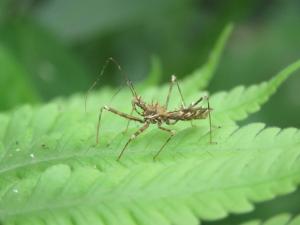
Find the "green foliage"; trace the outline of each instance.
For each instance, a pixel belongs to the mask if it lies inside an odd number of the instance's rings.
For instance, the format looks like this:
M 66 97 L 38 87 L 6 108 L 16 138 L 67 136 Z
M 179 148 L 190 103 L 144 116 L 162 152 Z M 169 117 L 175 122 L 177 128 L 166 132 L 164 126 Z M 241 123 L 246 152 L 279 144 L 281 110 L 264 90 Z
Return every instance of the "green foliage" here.
M 153 86 L 158 85 L 162 76 L 162 66 L 160 61 L 158 57 L 154 56 L 152 56 L 151 63 L 151 69 L 150 71 L 147 79 L 143 81 L 142 85 L 144 86 L 142 87 Z
M 0 110 L 5 110 L 14 107 L 14 106 L 24 102 L 31 103 L 35 103 L 39 101 L 38 93 L 32 86 L 29 81 L 25 79 L 28 75 L 26 71 L 14 58 L 4 47 L 0 46 L 0 106 Z
M 208 85 L 214 74 L 219 63 L 219 61 L 225 45 L 231 33 L 233 28 L 233 24 L 228 24 L 225 28 L 220 36 L 220 37 L 211 53 L 207 62 L 203 67 L 196 69 L 190 76 L 189 74 L 189 79 L 187 79 L 182 83 L 183 87 L 185 86 L 187 87 L 187 91 L 194 92 L 195 90 L 199 90 L 203 89 Z M 198 78 L 201 77 L 201 79 Z
M 282 82 L 286 80 L 289 76 L 291 74 L 299 69 L 300 65 L 300 60 L 299 60 L 284 69 L 268 82 L 264 82 L 258 85 L 253 85 L 247 88 L 239 86 L 230 91 L 229 93 L 225 92 L 217 93 L 212 97 L 212 101 L 219 103 L 219 107 L 215 110 L 222 115 L 222 116 L 232 120 L 238 120 L 245 119 L 249 113 L 255 112 L 259 110 L 261 104 L 265 103 L 269 98 L 276 90 Z M 223 120 L 226 118 L 222 118 Z
M 135 25 L 151 26 L 157 17 L 158 20 L 163 16 L 164 20 L 176 19 L 179 14 L 183 13 L 185 8 L 189 5 L 189 1 L 185 2 L 180 1 L 168 0 L 163 1 L 155 0 L 150 2 L 143 0 L 130 0 L 125 3 L 115 0 L 104 0 L 100 1 L 96 0 L 91 0 L 84 3 L 79 0 L 73 0 L 71 6 L 68 1 L 58 0 L 57 1 L 47 2 L 41 5 L 40 11 L 35 12 L 35 16 L 53 30 L 64 38 L 72 41 L 80 39 L 85 39 L 96 34 L 105 34 L 114 30 L 121 30 L 125 27 L 129 27 Z M 167 13 L 171 10 L 177 13 Z M 76 12 L 75 14 L 71 13 L 66 13 L 66 11 L 71 12 Z M 156 16 L 153 18 L 154 13 Z
M 277 215 L 272 218 L 269 219 L 265 221 L 261 221 L 257 220 L 252 221 L 241 224 L 242 225 L 296 225 L 300 224 L 300 216 L 294 216 L 294 217 L 290 215 L 286 214 L 279 214 L 281 215 Z
M 183 121 L 173 128 L 178 131 L 155 162 L 152 158 L 168 136 L 153 126 L 130 145 L 120 162 L 115 160 L 130 135 L 141 125 L 132 123 L 127 134 L 120 132 L 126 127 L 127 121 L 109 113 L 103 115 L 100 144 L 95 147 L 95 137 L 97 118 L 100 106 L 108 103 L 115 90 L 110 88 L 104 88 L 96 93 L 91 93 L 88 100 L 88 111 L 84 113 L 84 96 L 80 94 L 67 99 L 58 99 L 48 104 L 37 107 L 23 106 L 11 113 L 0 115 L 0 153 L 1 157 L 0 172 L 0 219 L 2 224 L 121 224 L 160 224 L 198 224 L 200 220 L 215 220 L 224 218 L 231 213 L 239 214 L 253 210 L 256 202 L 262 202 L 296 190 L 300 180 L 300 131 L 295 128 L 282 129 L 273 127 L 268 128 L 262 123 L 255 123 L 240 127 L 234 122 L 243 119 L 260 108 L 286 78 L 300 68 L 300 60 L 289 66 L 269 81 L 255 86 L 235 88 L 231 91 L 212 94 L 210 100 L 213 109 L 213 138 L 216 144 L 209 144 L 208 120 L 195 121 L 194 127 Z M 205 93 L 196 90 L 196 84 L 207 84 L 216 66 L 209 66 L 198 76 L 191 77 L 195 82 L 189 82 L 189 77 L 182 81 L 183 92 L 187 102 L 194 101 Z M 155 99 L 164 102 L 168 87 L 168 83 L 160 87 L 139 88 L 138 92 L 147 100 Z M 129 90 L 123 90 L 113 99 L 113 106 L 122 112 L 130 112 L 131 96 Z M 215 49 L 222 49 L 228 32 L 225 32 L 217 44 Z M 179 106 L 178 94 L 174 93 L 171 103 L 171 107 Z M 274 224 L 284 221 L 285 217 L 274 217 Z M 216 59 L 221 51 L 217 51 Z
M 86 76 L 89 72 L 82 64 L 79 59 L 70 53 L 63 45 L 44 29 L 28 18 L 15 18 L 14 20 L 0 27 L 0 43 L 8 49 L 18 62 L 18 63 L 22 65 L 26 71 L 25 77 L 31 81 L 31 86 L 35 88 L 43 99 L 50 99 L 57 95 L 70 94 L 77 90 L 83 91 L 90 84 L 90 80 Z

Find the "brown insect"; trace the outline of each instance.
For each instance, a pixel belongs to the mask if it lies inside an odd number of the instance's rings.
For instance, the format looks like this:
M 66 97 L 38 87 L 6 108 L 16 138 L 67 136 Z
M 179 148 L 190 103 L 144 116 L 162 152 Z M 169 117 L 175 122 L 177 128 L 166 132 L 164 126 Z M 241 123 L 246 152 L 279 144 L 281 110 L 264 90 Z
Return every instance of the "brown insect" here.
M 173 125 L 180 121 L 191 121 L 199 119 L 206 119 L 208 116 L 209 122 L 209 126 L 210 128 L 209 133 L 210 143 L 212 143 L 211 126 L 211 117 L 210 112 L 213 108 L 210 108 L 209 101 L 207 96 L 199 98 L 196 102 L 192 102 L 189 106 L 186 106 L 180 87 L 175 75 L 172 75 L 168 93 L 165 104 L 161 105 L 157 103 L 147 103 L 143 101 L 142 97 L 138 95 L 132 83 L 125 74 L 123 74 L 125 77 L 127 86 L 129 87 L 133 97 L 132 100 L 132 109 L 130 114 L 124 113 L 117 110 L 108 106 L 101 107 L 100 111 L 97 125 L 96 140 L 96 144 L 100 143 L 99 142 L 101 119 L 103 111 L 104 110 L 108 111 L 124 118 L 128 120 L 126 131 L 127 131 L 130 121 L 135 121 L 143 124 L 130 138 L 124 146 L 117 159 L 120 160 L 130 142 L 134 140 L 137 136 L 144 132 L 151 124 L 155 124 L 161 130 L 166 132 L 170 135 L 169 137 L 154 156 L 153 159 L 155 160 L 167 144 L 175 134 L 173 130 L 166 128 L 162 126 L 164 124 L 169 125 Z M 181 98 L 181 106 L 177 109 L 169 111 L 168 109 L 168 105 L 170 97 L 174 84 L 176 84 L 178 90 Z M 109 58 L 106 63 L 102 70 L 100 75 L 102 75 L 105 68 L 109 62 L 113 62 L 117 66 L 119 71 L 122 72 L 121 66 L 113 58 Z M 207 100 L 207 107 L 198 106 L 203 100 Z M 91 87 L 88 92 L 96 85 L 98 78 Z M 133 115 L 134 111 L 138 116 Z M 86 99 L 87 101 L 87 94 Z

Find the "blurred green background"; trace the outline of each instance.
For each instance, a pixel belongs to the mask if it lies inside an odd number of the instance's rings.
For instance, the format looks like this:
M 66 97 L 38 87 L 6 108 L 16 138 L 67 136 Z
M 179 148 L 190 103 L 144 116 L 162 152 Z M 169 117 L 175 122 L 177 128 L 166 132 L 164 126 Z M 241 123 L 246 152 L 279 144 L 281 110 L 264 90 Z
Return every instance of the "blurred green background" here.
M 300 58 L 300 0 L 252 0 L 246 1 L 188 0 L 184 1 L 176 0 L 125 0 L 13 0 L 0 0 L 0 111 L 7 111 L 23 103 L 39 104 L 50 100 L 58 96 L 67 96 L 77 92 L 85 92 L 97 76 L 106 59 L 111 56 L 118 60 L 132 80 L 137 82 L 145 79 L 151 70 L 151 65 L 161 66 L 162 74 L 161 83 L 168 81 L 174 72 L 180 79 L 204 63 L 218 36 L 226 24 L 234 22 L 235 28 L 224 53 L 216 75 L 208 89 L 212 92 L 230 89 L 239 84 L 250 85 L 269 79 L 286 66 Z M 246 121 L 259 121 L 271 126 L 290 127 L 300 127 L 300 103 L 299 98 L 300 72 L 288 80 L 262 109 Z M 298 203 L 290 200 L 299 200 L 299 191 L 282 200 L 278 200 L 258 207 L 256 215 L 266 215 L 266 212 L 293 211 Z M 120 85 L 121 77 L 115 69 L 110 69 L 100 81 L 98 87 L 102 85 Z M 233 216 L 227 220 L 231 224 L 237 219 Z
M 111 55 L 120 62 L 133 81 L 145 80 L 151 69 L 151 62 L 162 65 L 162 83 L 167 81 L 174 72 L 180 79 L 203 63 L 204 63 L 213 44 L 221 31 L 228 22 L 235 22 L 235 29 L 227 46 L 216 75 L 209 88 L 210 92 L 229 89 L 239 84 L 249 85 L 268 79 L 285 66 L 300 58 L 300 2 L 296 0 L 257 0 L 247 1 L 185 0 L 155 0 L 151 1 L 141 0 L 85 0 L 0 0 L 0 110 L 7 110 L 23 103 L 35 103 L 47 101 L 57 96 L 67 96 L 73 93 L 85 91 L 92 83 L 107 58 Z M 290 126 L 300 127 L 300 104 L 299 98 L 300 76 L 293 76 L 282 86 L 278 92 L 260 112 L 251 117 L 249 121 L 263 121 L 270 125 L 285 127 Z M 120 85 L 121 77 L 115 70 L 110 69 L 98 85 Z

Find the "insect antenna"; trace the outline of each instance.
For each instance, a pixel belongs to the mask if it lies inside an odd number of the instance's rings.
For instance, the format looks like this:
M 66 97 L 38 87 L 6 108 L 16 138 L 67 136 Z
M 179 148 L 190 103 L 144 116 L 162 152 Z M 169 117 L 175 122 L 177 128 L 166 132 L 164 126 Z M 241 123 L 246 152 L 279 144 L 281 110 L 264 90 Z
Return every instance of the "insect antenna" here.
M 88 96 L 90 92 L 96 85 L 99 81 L 100 79 L 103 75 L 107 67 L 110 62 L 110 61 L 108 58 L 105 63 L 101 69 L 101 70 L 99 75 L 88 90 L 85 96 L 85 113 L 87 110 L 87 104 Z
M 100 79 L 103 75 L 108 65 L 111 63 L 115 64 L 118 69 L 121 73 L 124 78 L 125 78 L 127 86 L 129 87 L 131 91 L 134 96 L 137 96 L 136 92 L 131 81 L 128 78 L 128 77 L 123 71 L 120 65 L 114 58 L 110 57 L 105 62 L 101 70 L 99 75 L 88 90 L 85 96 L 85 113 L 87 110 L 87 104 L 88 96 L 92 89 L 96 86 Z M 124 86 L 121 86 L 112 97 L 111 100 L 122 90 Z
M 136 90 L 135 90 L 131 80 L 128 77 L 126 73 L 123 72 L 125 71 L 123 71 L 121 66 L 114 58 L 110 57 L 109 60 L 115 64 L 122 75 L 125 78 L 127 86 L 129 87 L 133 95 L 133 96 L 137 97 L 137 95 Z

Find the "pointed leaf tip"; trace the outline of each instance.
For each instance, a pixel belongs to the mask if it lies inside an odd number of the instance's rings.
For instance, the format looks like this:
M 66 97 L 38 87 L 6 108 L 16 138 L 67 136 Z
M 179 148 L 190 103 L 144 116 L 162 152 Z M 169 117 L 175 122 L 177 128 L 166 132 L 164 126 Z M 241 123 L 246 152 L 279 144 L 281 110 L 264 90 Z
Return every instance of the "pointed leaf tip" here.
M 209 55 L 207 62 L 201 67 L 197 69 L 190 75 L 184 80 L 182 82 L 183 89 L 188 90 L 187 92 L 191 93 L 195 92 L 199 90 L 202 90 L 207 87 L 207 86 L 213 77 L 217 68 L 226 43 L 233 29 L 233 24 L 231 23 L 224 28 L 219 37 L 212 51 Z
M 291 75 L 300 69 L 300 59 L 286 67 L 271 79 L 267 82 L 263 82 L 257 85 L 252 85 L 246 88 L 243 86 L 239 86 L 234 88 L 228 92 L 220 92 L 215 94 L 210 98 L 211 104 L 215 110 L 214 111 L 215 120 L 220 122 L 230 120 L 238 121 L 247 118 L 251 114 L 258 111 L 263 104 L 273 95 L 281 84 Z

